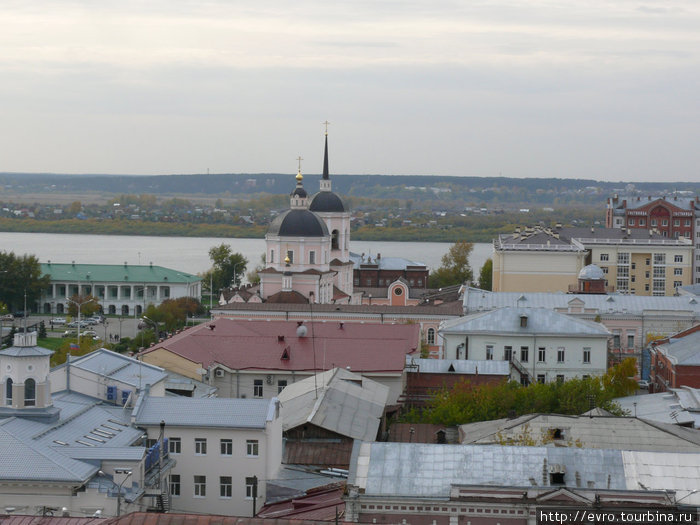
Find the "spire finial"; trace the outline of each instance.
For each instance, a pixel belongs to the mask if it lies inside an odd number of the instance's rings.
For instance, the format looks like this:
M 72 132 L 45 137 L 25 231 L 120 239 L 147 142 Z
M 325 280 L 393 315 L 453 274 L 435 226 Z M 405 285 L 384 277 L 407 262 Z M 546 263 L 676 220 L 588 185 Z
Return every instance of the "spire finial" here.
M 322 123 L 323 124 L 325 125 L 325 134 L 327 137 L 328 133 L 328 125 L 331 123 L 327 120 Z
M 298 174 L 297 172 L 296 178 L 297 182 L 301 182 L 303 179 L 303 177 L 301 173 L 301 162 L 303 159 L 300 155 L 298 158 L 297 156 L 298 166 Z

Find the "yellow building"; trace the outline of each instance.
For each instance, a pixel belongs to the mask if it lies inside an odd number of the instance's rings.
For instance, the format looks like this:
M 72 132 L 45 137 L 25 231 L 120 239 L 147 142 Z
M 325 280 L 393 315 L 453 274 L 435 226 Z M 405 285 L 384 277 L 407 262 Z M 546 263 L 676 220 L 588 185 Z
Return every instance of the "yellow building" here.
M 686 239 L 670 239 L 646 230 L 630 230 L 610 228 L 591 229 L 583 228 L 537 228 L 518 229 L 512 234 L 499 236 L 494 242 L 493 269 L 493 291 L 550 292 L 556 291 L 567 292 L 576 291 L 578 275 L 582 268 L 591 263 L 600 267 L 605 277 L 606 291 L 655 296 L 675 295 L 677 287 L 692 284 L 692 243 Z

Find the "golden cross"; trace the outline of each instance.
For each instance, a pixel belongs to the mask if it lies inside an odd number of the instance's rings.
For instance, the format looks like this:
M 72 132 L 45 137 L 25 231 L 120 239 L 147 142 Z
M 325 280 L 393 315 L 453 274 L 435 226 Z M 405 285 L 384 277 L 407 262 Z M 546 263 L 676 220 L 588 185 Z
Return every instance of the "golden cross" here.
M 301 161 L 304 159 L 300 156 L 297 158 L 298 162 L 298 170 L 300 173 L 301 169 Z
M 325 133 L 327 136 L 328 132 L 328 125 L 331 123 L 326 120 L 323 124 L 325 125 Z

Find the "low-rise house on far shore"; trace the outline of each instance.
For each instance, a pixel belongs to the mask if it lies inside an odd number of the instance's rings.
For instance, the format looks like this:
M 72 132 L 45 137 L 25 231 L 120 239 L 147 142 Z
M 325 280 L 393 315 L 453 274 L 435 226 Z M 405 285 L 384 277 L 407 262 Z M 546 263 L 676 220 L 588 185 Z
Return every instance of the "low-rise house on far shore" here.
M 236 320 L 219 317 L 212 321 L 189 329 L 155 345 L 140 354 L 142 360 L 191 378 L 204 381 L 217 388 L 219 397 L 258 398 L 274 398 L 288 385 L 332 368 L 345 368 L 390 387 L 388 404 L 394 404 L 403 390 L 403 373 L 406 355 L 416 353 L 420 346 L 419 326 L 415 324 L 390 324 L 325 322 Z

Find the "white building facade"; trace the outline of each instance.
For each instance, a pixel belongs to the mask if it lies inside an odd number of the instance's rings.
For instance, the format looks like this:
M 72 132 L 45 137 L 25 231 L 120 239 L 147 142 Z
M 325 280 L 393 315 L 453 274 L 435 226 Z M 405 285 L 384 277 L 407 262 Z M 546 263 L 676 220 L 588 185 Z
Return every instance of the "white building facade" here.
M 607 343 L 612 334 L 601 324 L 572 318 L 543 308 L 519 308 L 508 307 L 443 322 L 438 333 L 443 341 L 443 350 L 445 359 L 492 360 L 503 360 L 511 363 L 511 378 L 524 383 L 561 381 L 579 377 L 602 375 L 607 369 Z

